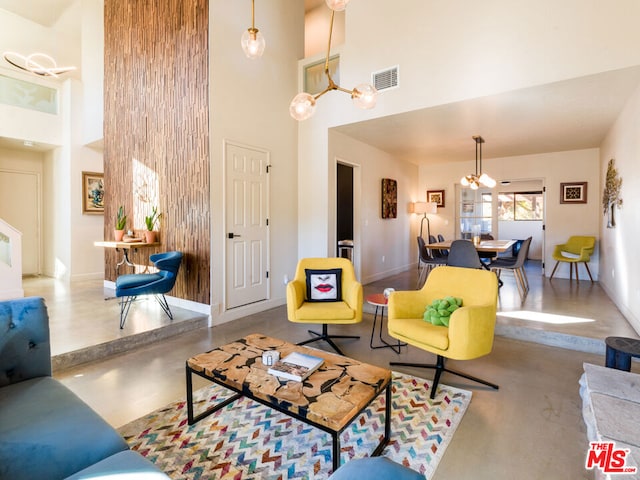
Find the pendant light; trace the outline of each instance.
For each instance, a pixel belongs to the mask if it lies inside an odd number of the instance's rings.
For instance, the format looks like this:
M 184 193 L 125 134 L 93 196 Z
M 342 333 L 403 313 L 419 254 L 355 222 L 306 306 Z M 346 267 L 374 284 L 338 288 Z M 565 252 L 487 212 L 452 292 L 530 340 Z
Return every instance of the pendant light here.
M 487 174 L 482 172 L 482 145 L 485 141 L 481 136 L 477 135 L 472 137 L 476 144 L 476 157 L 475 174 L 470 174 L 462 177 L 460 181 L 462 186 L 467 186 L 476 191 L 481 186 L 485 186 L 489 188 L 495 187 L 496 181 Z
M 241 38 L 241 46 L 247 58 L 254 59 L 260 58 L 265 50 L 266 43 L 262 34 L 255 26 L 255 0 L 252 0 L 252 26 L 244 32 Z
M 305 92 L 298 93 L 292 101 L 289 108 L 290 114 L 293 118 L 299 121 L 305 120 L 314 114 L 316 106 L 316 100 L 323 95 L 330 91 L 335 90 L 341 91 L 350 94 L 355 106 L 362 109 L 370 109 L 375 107 L 378 92 L 372 84 L 360 84 L 351 90 L 345 89 L 336 84 L 329 73 L 329 62 L 332 36 L 335 12 L 344 10 L 349 0 L 326 0 L 327 5 L 331 10 L 331 16 L 329 36 L 326 58 L 325 62 L 324 73 L 328 80 L 328 86 L 321 92 L 315 96 Z

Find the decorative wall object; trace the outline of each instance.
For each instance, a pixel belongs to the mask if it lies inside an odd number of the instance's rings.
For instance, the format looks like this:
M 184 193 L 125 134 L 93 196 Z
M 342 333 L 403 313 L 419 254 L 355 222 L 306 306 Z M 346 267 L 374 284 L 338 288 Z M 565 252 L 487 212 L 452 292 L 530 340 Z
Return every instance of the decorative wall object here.
M 620 192 L 622 180 L 618 175 L 617 170 L 614 165 L 614 159 L 609 159 L 606 175 L 605 186 L 602 199 L 603 213 L 608 217 L 607 228 L 611 228 L 615 227 L 615 223 L 614 212 L 615 206 L 621 207 L 623 202 L 622 198 L 620 198 Z
M 83 214 L 104 214 L 104 177 L 103 173 L 89 172 L 82 172 L 82 196 Z
M 427 190 L 427 202 L 432 202 L 437 204 L 437 207 L 444 208 L 445 206 L 445 190 Z
M 104 144 L 105 218 L 104 238 L 111 238 L 118 206 L 123 205 L 129 217 L 129 226 L 139 237 L 145 229 L 144 218 L 155 204 L 163 214 L 162 231 L 157 249 L 150 248 L 138 253 L 132 261 L 139 265 L 148 265 L 150 253 L 179 250 L 185 255 L 171 296 L 204 304 L 211 303 L 210 287 L 211 219 L 209 132 L 209 2 L 205 0 L 164 0 L 159 2 L 135 1 L 104 1 Z M 119 258 L 114 249 L 105 249 L 105 279 L 115 281 L 115 266 Z
M 566 183 L 561 183 L 560 202 L 562 204 L 580 204 L 587 203 L 587 186 L 588 182 L 570 182 Z
M 382 179 L 382 218 L 397 218 L 397 181 L 392 179 Z

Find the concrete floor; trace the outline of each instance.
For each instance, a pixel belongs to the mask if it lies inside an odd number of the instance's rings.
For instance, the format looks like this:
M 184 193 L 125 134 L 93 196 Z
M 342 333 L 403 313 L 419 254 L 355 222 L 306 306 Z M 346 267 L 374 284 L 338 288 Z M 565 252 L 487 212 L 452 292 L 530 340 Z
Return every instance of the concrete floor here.
M 603 365 L 602 340 L 610 335 L 638 336 L 610 301 L 598 284 L 555 279 L 551 282 L 541 276 L 535 262 L 529 269 L 530 292 L 523 303 L 518 296 L 512 276 L 503 273 L 504 286 L 501 290 L 497 334 L 493 353 L 477 360 L 449 362 L 451 367 L 499 384 L 499 391 L 444 373 L 441 382 L 473 391 L 472 402 L 432 479 L 591 479 L 594 475 L 583 468 L 588 446 L 578 390 L 583 361 Z M 189 357 L 249 334 L 259 332 L 296 342 L 308 338 L 306 327 L 286 321 L 286 310 L 284 306 L 211 328 L 199 328 L 98 361 L 59 371 L 54 375 L 80 396 L 116 428 L 185 395 L 184 362 Z M 118 332 L 118 309 L 114 299 L 105 301 L 102 283 L 62 286 L 51 280 L 36 279 L 25 282 L 26 295 L 43 295 L 50 308 L 53 350 L 63 352 L 66 345 L 77 345 L 76 333 L 82 337 L 86 331 L 107 333 L 96 335 L 106 341 L 114 335 L 121 336 L 164 323 L 163 314 L 151 301 L 134 306 L 125 332 Z M 340 332 L 361 334 L 359 341 L 343 341 L 341 345 L 346 354 L 362 361 L 386 367 L 390 360 L 433 362 L 434 356 L 412 347 L 403 349 L 400 356 L 388 349 L 373 350 L 368 347 L 374 310 L 366 304 L 366 313 L 360 325 L 339 327 Z M 365 286 L 365 294 L 380 292 L 385 288 L 414 289 L 418 272 L 410 271 Z M 433 371 L 413 368 L 396 367 L 403 372 L 430 379 Z M 533 342 L 562 344 L 563 348 Z M 634 362 L 631 370 L 639 372 L 638 363 Z M 82 329 L 73 327 L 76 321 L 83 325 Z M 328 348 L 320 342 L 318 348 Z

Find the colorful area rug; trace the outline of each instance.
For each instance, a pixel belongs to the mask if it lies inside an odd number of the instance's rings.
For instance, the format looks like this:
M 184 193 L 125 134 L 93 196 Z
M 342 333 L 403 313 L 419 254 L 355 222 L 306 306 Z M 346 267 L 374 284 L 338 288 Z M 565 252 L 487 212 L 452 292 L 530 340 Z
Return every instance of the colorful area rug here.
M 186 401 L 177 401 L 118 429 L 131 447 L 152 461 L 173 479 L 197 480 L 212 479 L 327 479 L 332 472 L 331 451 L 331 436 L 318 429 L 243 397 L 193 425 L 188 426 Z M 393 372 L 391 438 L 382 455 L 424 474 L 427 479 L 431 478 L 471 400 L 471 392 L 441 384 L 434 401 L 429 399 L 430 381 Z M 384 432 L 384 393 L 341 434 L 341 462 L 366 456 L 377 446 Z M 229 396 L 231 392 L 217 385 L 213 385 L 194 392 L 195 412 L 203 411 L 210 402 L 217 402 Z

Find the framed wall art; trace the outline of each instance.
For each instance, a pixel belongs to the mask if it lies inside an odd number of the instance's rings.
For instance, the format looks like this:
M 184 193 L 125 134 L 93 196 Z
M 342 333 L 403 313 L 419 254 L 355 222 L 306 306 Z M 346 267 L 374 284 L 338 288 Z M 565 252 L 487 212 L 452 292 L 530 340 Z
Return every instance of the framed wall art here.
M 382 218 L 384 219 L 397 217 L 397 180 L 382 178 Z
M 427 202 L 431 202 L 436 203 L 438 207 L 445 208 L 445 190 L 427 190 Z
M 565 183 L 561 183 L 560 202 L 562 204 L 580 204 L 587 203 L 587 186 L 588 182 L 569 182 Z
M 83 214 L 104 214 L 104 174 L 95 172 L 82 172 L 82 197 Z

